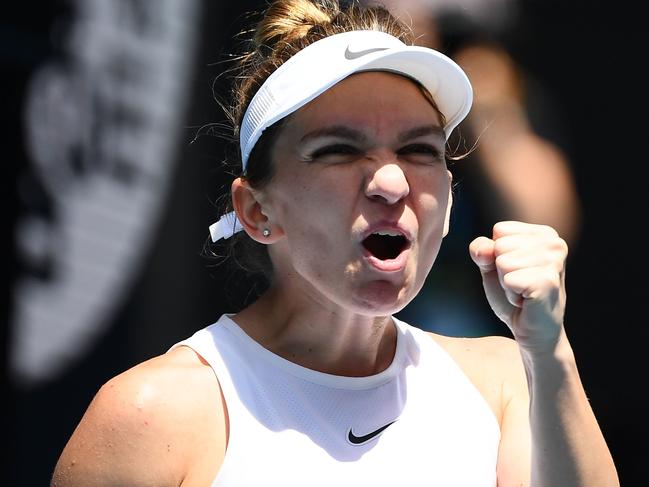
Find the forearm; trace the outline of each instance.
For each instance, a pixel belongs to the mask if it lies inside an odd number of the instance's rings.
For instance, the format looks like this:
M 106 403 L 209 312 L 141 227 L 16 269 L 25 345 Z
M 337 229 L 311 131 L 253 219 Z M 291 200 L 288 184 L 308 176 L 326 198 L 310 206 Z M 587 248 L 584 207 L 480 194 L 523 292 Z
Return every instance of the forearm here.
M 532 487 L 561 486 L 615 487 L 619 485 L 615 467 L 606 443 L 587 398 L 579 376 L 572 349 L 564 335 L 554 353 L 540 356 L 522 352 L 530 393 L 530 422 L 532 437 Z

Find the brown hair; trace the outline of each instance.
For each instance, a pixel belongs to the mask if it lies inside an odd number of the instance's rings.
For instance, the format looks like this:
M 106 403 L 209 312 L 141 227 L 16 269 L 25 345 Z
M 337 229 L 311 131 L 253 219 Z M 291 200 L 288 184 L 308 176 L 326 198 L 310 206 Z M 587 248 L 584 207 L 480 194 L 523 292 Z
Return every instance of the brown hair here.
M 222 105 L 232 126 L 232 141 L 236 145 L 237 156 L 225 161 L 232 166 L 232 174 L 241 174 L 241 158 L 238 142 L 240 125 L 250 101 L 268 77 L 280 66 L 298 52 L 318 40 L 340 33 L 358 30 L 373 30 L 388 33 L 408 45 L 414 45 L 414 36 L 411 28 L 396 18 L 385 8 L 379 5 L 363 6 L 357 0 L 346 2 L 335 0 L 275 0 L 269 6 L 252 31 L 254 35 L 248 41 L 250 47 L 247 52 L 237 58 L 237 65 L 226 73 L 232 75 L 233 82 L 229 105 Z M 249 157 L 244 177 L 252 187 L 260 189 L 273 178 L 273 165 L 270 159 L 271 148 L 278 132 L 286 118 L 265 130 Z M 249 273 L 260 273 L 269 280 L 272 274 L 272 268 L 265 245 L 257 243 L 241 232 L 228 239 L 229 256 Z M 431 95 L 421 86 L 427 99 L 437 108 Z M 229 195 L 223 212 L 232 211 Z

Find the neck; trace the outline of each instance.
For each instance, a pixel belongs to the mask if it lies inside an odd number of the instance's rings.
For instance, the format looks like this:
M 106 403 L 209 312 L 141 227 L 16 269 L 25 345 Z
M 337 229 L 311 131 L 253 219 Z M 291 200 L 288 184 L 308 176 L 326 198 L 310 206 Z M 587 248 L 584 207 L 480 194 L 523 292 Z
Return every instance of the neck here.
M 369 376 L 385 370 L 390 364 L 394 356 L 396 344 L 396 329 L 390 316 L 367 316 L 354 313 L 329 303 L 318 302 L 312 299 L 287 299 L 287 294 L 276 288 L 272 287 L 254 303 L 236 315 L 234 319 L 245 332 L 270 351 L 299 365 L 322 372 L 345 376 Z

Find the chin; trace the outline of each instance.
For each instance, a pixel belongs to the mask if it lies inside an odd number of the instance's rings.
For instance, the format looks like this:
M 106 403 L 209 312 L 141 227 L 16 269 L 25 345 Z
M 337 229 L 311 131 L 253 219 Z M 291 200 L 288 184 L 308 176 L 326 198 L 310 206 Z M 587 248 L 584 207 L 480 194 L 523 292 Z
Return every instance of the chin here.
M 354 298 L 354 306 L 360 314 L 375 316 L 381 316 L 394 314 L 402 310 L 413 298 L 407 290 L 402 287 L 398 287 L 387 281 L 374 281 L 374 282 L 364 285 L 362 289 L 356 291 Z

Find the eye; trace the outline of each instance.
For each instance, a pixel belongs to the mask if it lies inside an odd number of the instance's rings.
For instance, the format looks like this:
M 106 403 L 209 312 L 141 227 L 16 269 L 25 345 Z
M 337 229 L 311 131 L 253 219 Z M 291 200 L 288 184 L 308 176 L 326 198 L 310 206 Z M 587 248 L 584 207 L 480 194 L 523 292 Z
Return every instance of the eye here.
M 429 144 L 419 143 L 417 144 L 410 144 L 398 150 L 397 153 L 400 157 L 405 157 L 409 160 L 420 163 L 436 163 L 444 160 L 444 153 L 437 146 Z
M 361 153 L 361 150 L 351 145 L 340 143 L 338 144 L 331 144 L 314 150 L 310 156 L 310 160 L 318 160 L 326 162 L 344 162 L 353 158 Z

